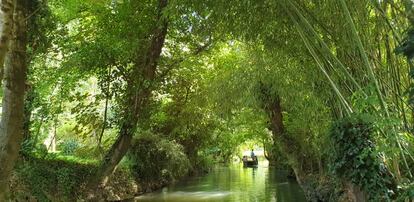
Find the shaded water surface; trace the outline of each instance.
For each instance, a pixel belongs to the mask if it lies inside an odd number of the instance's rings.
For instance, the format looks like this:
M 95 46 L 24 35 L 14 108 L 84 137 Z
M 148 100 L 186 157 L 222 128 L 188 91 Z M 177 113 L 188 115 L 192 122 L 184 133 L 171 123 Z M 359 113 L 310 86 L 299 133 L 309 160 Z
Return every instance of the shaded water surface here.
M 253 168 L 244 168 L 240 166 L 233 166 L 231 167 L 223 167 L 215 169 L 207 175 L 198 177 L 189 178 L 170 186 L 164 188 L 160 191 L 143 195 L 136 198 L 136 201 L 171 202 L 240 202 L 244 201 L 261 202 L 298 202 L 305 201 L 303 193 L 298 184 L 293 180 L 286 178 L 286 172 L 265 167 Z

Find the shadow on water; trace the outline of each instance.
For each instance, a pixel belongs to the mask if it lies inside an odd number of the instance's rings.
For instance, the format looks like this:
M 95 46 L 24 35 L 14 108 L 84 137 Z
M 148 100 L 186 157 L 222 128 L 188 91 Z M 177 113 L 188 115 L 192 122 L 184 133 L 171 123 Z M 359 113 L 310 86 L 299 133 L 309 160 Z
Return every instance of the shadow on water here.
M 143 195 L 136 198 L 138 202 L 144 201 L 163 202 L 197 202 L 201 201 L 208 202 L 236 202 L 243 201 L 274 202 L 297 202 L 306 201 L 303 192 L 298 184 L 293 180 L 287 178 L 287 172 L 265 167 L 254 168 L 244 168 L 241 166 L 234 166 L 230 167 L 221 167 L 214 170 L 207 175 L 203 176 L 190 178 L 164 188 L 160 191 Z

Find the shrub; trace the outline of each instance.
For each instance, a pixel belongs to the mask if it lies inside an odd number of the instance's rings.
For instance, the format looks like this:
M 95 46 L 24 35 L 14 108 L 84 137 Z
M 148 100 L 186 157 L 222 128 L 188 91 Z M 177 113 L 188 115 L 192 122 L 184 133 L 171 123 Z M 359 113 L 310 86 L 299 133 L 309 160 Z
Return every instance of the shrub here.
M 182 146 L 175 142 L 164 139 L 152 134 L 147 135 L 135 139 L 132 146 L 129 151 L 128 155 L 130 166 L 137 180 L 148 182 L 166 182 L 173 181 L 185 175 L 188 171 L 189 165 L 189 161 L 183 150 Z
M 39 201 L 76 201 L 78 195 L 80 190 L 79 189 L 85 181 L 96 169 L 96 165 L 88 164 L 83 164 L 74 162 L 70 162 L 63 160 L 59 160 L 55 158 L 41 159 L 27 156 L 26 161 L 18 163 L 16 170 L 18 176 L 25 184 L 29 185 L 31 194 Z
M 31 138 L 24 140 L 22 144 L 20 149 L 20 153 L 25 156 L 31 156 L 29 155 L 36 156 L 46 156 L 48 153 L 47 147 L 42 143 L 36 143 L 36 139 L 32 138 Z
M 350 182 L 360 187 L 368 194 L 369 200 L 380 201 L 390 198 L 395 189 L 395 183 L 392 176 L 381 159 L 380 156 L 376 150 L 375 144 L 373 139 L 374 129 L 371 119 L 365 115 L 353 115 L 353 116 L 337 121 L 332 128 L 330 133 L 330 137 L 332 141 L 332 150 L 330 158 L 330 165 L 332 170 L 336 176 L 345 181 Z
M 59 146 L 62 154 L 67 155 L 73 155 L 77 149 L 78 149 L 80 145 L 79 145 L 78 141 L 72 139 L 68 139 L 70 140 L 63 141 Z
M 201 153 L 196 156 L 196 158 L 192 159 L 190 173 L 193 175 L 203 174 L 209 172 L 213 166 L 214 165 L 218 162 L 217 161 L 212 155 L 204 154 L 206 153 Z

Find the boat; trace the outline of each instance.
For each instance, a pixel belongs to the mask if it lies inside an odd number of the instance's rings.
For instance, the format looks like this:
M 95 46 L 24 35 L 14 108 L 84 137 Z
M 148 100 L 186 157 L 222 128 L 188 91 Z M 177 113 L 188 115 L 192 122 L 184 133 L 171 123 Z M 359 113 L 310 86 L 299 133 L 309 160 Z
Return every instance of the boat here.
M 258 167 L 258 159 L 255 155 L 253 158 L 247 158 L 247 156 L 244 156 L 242 160 L 244 168 L 245 167 L 249 167 L 254 168 Z

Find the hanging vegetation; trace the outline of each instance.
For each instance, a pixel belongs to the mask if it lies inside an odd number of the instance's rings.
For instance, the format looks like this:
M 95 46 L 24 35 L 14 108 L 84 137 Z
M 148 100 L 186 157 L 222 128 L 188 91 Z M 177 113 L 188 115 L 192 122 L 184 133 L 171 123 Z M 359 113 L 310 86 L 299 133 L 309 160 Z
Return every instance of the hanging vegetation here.
M 298 0 L 228 1 L 206 0 L 201 1 L 179 0 L 0 0 L 0 77 L 2 81 L 0 136 L 0 201 L 21 200 L 22 195 L 37 201 L 120 200 L 154 190 L 190 175 L 201 175 L 213 170 L 216 165 L 228 166 L 237 161 L 246 161 L 246 151 L 259 152 L 270 166 L 287 170 L 297 181 L 309 201 L 412 201 L 414 197 L 413 173 L 414 161 L 414 64 L 414 9 L 412 0 L 328 0 L 312 1 Z

